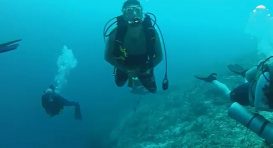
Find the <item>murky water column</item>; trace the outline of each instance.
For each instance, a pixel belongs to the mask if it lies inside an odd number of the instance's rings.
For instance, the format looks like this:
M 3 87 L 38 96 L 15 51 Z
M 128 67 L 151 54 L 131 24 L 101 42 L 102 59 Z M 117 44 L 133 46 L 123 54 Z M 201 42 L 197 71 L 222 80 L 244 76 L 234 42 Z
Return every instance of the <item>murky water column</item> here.
M 270 15 L 267 8 L 263 5 L 258 5 L 250 14 L 250 15 L 246 28 L 246 33 L 251 35 L 252 39 L 254 39 L 258 41 L 258 53 L 256 54 L 262 54 L 266 57 L 273 55 L 273 19 Z

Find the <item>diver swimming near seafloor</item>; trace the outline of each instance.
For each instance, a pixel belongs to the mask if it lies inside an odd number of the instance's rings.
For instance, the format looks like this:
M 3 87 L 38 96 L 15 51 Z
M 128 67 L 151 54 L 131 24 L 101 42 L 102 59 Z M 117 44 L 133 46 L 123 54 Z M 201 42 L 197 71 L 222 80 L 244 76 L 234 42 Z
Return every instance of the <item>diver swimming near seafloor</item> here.
M 154 15 L 150 13 L 144 14 L 142 6 L 138 0 L 128 0 L 123 3 L 122 9 L 122 15 L 114 18 L 108 21 L 105 26 L 103 34 L 104 38 L 108 37 L 108 40 L 106 41 L 105 58 L 106 61 L 115 67 L 114 70 L 115 82 L 118 87 L 123 87 L 128 80 L 128 86 L 132 88 L 132 79 L 137 78 L 146 89 L 151 93 L 157 93 L 157 88 L 154 75 L 154 68 L 162 61 L 163 57 L 163 53 L 159 36 L 157 31 L 154 26 L 156 25 L 160 32 L 162 38 L 162 42 L 164 46 L 165 59 L 166 61 L 165 65 L 166 69 L 164 78 L 162 86 L 163 90 L 168 90 L 167 65 L 167 61 L 165 44 L 160 30 L 156 23 L 156 19 Z M 117 27 L 112 30 L 108 35 L 106 34 L 109 29 L 117 22 Z M 106 30 L 106 27 L 114 19 L 117 21 L 113 22 Z M 151 14 L 154 18 L 154 21 L 150 16 Z
M 245 79 L 245 83 L 239 85 L 231 90 L 224 84 L 217 80 L 217 74 L 213 73 L 208 76 L 199 76 L 195 75 L 195 79 L 196 78 L 215 85 L 217 89 L 223 93 L 224 98 L 229 99 L 234 102 L 229 109 L 228 115 L 251 130 L 264 139 L 268 143 L 273 143 L 273 124 L 269 121 L 259 114 L 259 111 L 273 112 L 273 63 L 269 61 L 273 56 L 271 56 L 266 59 L 260 62 L 255 66 L 249 69 L 245 69 L 241 66 L 237 64 L 228 65 L 228 69 L 236 74 L 240 75 Z M 255 112 L 253 113 L 243 107 L 244 106 L 250 106 L 255 108 Z

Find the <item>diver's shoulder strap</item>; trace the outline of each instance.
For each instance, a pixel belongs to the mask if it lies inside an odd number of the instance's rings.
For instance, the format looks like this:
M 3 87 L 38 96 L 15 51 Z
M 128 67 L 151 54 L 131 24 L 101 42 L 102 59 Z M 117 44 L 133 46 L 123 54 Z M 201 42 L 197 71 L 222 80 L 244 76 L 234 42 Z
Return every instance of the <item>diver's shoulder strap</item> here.
M 120 49 L 119 51 L 120 46 L 124 45 L 123 44 L 124 39 L 127 31 L 127 26 L 125 20 L 124 21 L 123 16 L 118 16 L 117 19 L 117 31 L 115 37 L 115 43 L 113 53 L 114 56 L 120 56 Z
M 144 29 L 144 32 L 146 36 L 146 46 L 147 54 L 150 60 L 151 59 L 154 57 L 155 53 L 155 49 L 156 35 L 156 31 L 152 24 L 152 23 L 151 19 L 149 15 L 146 15 L 142 24 Z M 153 60 L 149 61 L 149 62 L 153 62 L 151 61 Z
M 113 33 L 115 33 L 117 31 L 117 27 L 114 27 L 107 36 L 107 37 L 111 37 Z

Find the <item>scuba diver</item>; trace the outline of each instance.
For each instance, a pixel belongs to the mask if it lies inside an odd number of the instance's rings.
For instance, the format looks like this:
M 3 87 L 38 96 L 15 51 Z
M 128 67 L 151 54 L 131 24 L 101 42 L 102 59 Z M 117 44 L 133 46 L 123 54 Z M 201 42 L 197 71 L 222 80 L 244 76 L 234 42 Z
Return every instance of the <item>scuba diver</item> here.
M 138 95 L 145 95 L 149 93 L 149 91 L 143 86 L 142 85 L 140 81 L 139 82 L 138 78 L 132 78 L 132 83 L 133 83 L 131 88 L 132 88 L 130 92 L 130 93 Z
M 167 90 L 168 89 L 167 68 L 167 61 L 165 44 L 162 35 L 161 31 L 156 23 L 156 19 L 154 15 L 150 13 L 144 14 L 142 6 L 138 0 L 128 0 L 123 3 L 122 9 L 122 15 L 114 18 L 108 21 L 105 26 L 103 34 L 104 38 L 108 37 L 106 44 L 105 55 L 104 59 L 114 67 L 113 75 L 115 76 L 115 82 L 118 87 L 124 86 L 128 79 L 128 86 L 132 88 L 132 80 L 136 76 L 143 86 L 151 93 L 156 93 L 157 89 L 154 74 L 154 68 L 162 61 L 163 57 L 162 49 L 160 39 L 157 31 L 154 26 L 156 25 L 161 35 L 165 53 L 165 76 L 163 80 L 162 89 Z M 107 31 L 117 22 L 117 26 L 107 35 Z M 115 19 L 117 20 L 106 29 L 105 29 L 108 24 Z M 155 20 L 150 17 L 151 14 Z
M 22 41 L 22 39 L 18 39 L 20 40 L 16 40 L 0 44 L 0 53 L 8 52 L 14 50 L 18 48 L 19 44 L 20 43 L 16 43 Z
M 65 106 L 73 106 L 75 107 L 75 111 L 74 115 L 76 120 L 82 120 L 82 118 L 80 106 L 78 102 L 69 101 L 64 98 L 61 96 L 55 93 L 55 87 L 52 85 L 49 86 L 49 87 L 44 93 L 41 98 L 42 98 L 42 105 L 46 112 L 49 116 L 53 117 L 61 113 L 63 110 Z
M 211 83 L 216 86 L 218 90 L 222 92 L 225 97 L 230 99 L 233 103 L 229 109 L 228 114 L 230 117 L 243 125 L 261 137 L 268 143 L 273 143 L 273 124 L 266 119 L 261 115 L 260 116 L 259 111 L 263 111 L 272 112 L 273 110 L 273 62 L 268 61 L 273 57 L 272 55 L 263 61 L 259 62 L 257 66 L 251 68 L 251 69 L 247 70 L 237 64 L 233 65 L 228 65 L 229 70 L 237 74 L 242 76 L 245 80 L 246 83 L 242 84 L 231 90 L 224 84 L 217 80 L 217 74 L 213 73 L 206 77 L 199 76 L 195 75 L 195 78 L 202 80 L 206 82 Z M 255 108 L 255 112 L 253 113 L 243 107 L 244 106 L 250 106 Z

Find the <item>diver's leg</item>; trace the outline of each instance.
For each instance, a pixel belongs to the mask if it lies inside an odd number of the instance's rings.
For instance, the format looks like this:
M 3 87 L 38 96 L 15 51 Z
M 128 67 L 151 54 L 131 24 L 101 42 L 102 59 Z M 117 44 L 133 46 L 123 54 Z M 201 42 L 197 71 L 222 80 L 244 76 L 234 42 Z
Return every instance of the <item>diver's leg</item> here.
M 156 93 L 157 89 L 157 88 L 154 75 L 154 74 L 152 69 L 149 74 L 143 74 L 138 77 L 139 80 L 143 86 L 144 87 L 151 93 Z
M 62 97 L 62 99 L 61 100 L 64 106 L 74 106 L 78 105 L 78 102 L 70 101 Z
M 218 90 L 222 92 L 223 96 L 227 99 L 229 99 L 233 102 L 237 102 L 242 105 L 245 106 L 250 105 L 249 96 L 249 89 L 252 84 L 253 83 L 248 82 L 238 86 L 234 89 L 232 91 L 224 84 L 218 81 L 216 77 L 216 73 L 214 73 L 206 77 L 194 76 L 198 79 L 203 80 L 210 83 L 214 84 L 214 85 Z
M 124 86 L 127 81 L 128 77 L 127 73 L 124 72 L 118 69 L 116 69 L 115 74 L 115 82 L 118 87 L 120 87 Z
M 80 105 L 78 102 L 70 101 L 64 98 L 59 95 L 60 98 L 64 106 L 74 106 L 75 107 L 74 116 L 76 120 L 82 120 L 81 110 Z
M 227 99 L 228 97 L 229 99 L 230 92 L 231 92 L 229 88 L 228 89 L 227 85 L 224 85 L 226 84 L 219 82 L 221 81 L 215 80 L 212 81 L 212 82 L 216 87 L 216 88 L 222 92 L 223 92 L 223 93 Z

